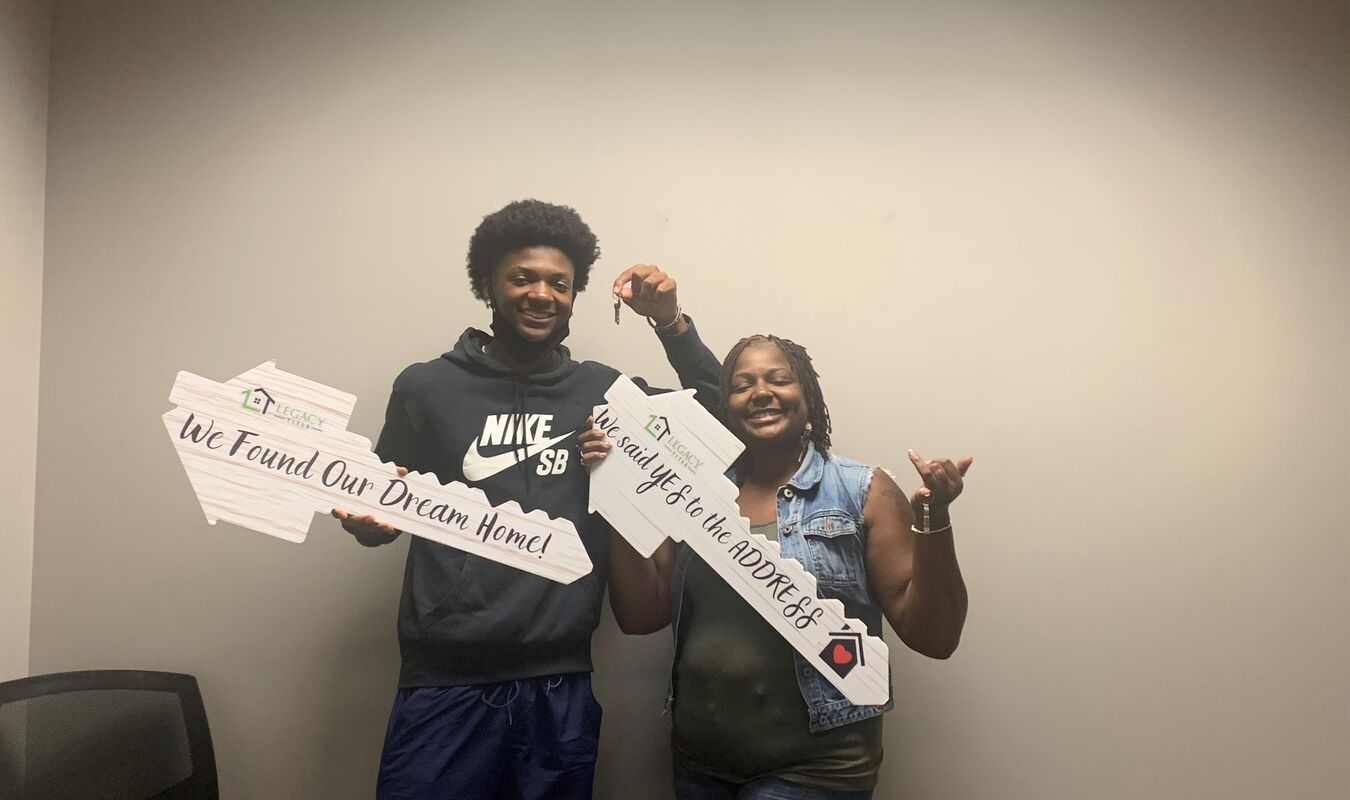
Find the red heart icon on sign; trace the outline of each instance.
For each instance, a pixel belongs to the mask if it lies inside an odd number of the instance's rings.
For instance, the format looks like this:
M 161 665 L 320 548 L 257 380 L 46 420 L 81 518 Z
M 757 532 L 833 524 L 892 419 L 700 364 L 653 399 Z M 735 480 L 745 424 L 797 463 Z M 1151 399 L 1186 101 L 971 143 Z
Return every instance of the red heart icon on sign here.
M 852 653 L 845 647 L 841 644 L 835 644 L 832 652 L 832 656 L 834 663 L 843 665 L 850 662 L 853 658 Z

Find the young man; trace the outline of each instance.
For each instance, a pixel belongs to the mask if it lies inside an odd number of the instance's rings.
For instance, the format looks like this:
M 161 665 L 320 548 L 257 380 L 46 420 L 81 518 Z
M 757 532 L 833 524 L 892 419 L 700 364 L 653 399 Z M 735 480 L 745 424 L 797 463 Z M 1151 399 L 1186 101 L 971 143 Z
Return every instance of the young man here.
M 494 505 L 510 500 L 573 522 L 595 567 L 592 573 L 566 586 L 419 538 L 410 541 L 398 621 L 402 666 L 380 766 L 377 795 L 380 800 L 430 800 L 434 798 L 590 798 L 601 714 L 590 687 L 590 642 L 610 574 L 611 528 L 588 512 L 588 480 L 577 450 L 577 432 L 588 428 L 590 412 L 619 373 L 606 365 L 574 361 L 563 345 L 576 294 L 585 288 L 599 252 L 595 236 L 572 208 L 526 199 L 486 216 L 469 242 L 468 269 L 472 292 L 492 309 L 491 335 L 469 327 L 453 350 L 434 360 L 409 366 L 395 380 L 376 453 L 400 466 L 479 487 Z M 675 282 L 653 265 L 637 265 L 623 272 L 614 283 L 614 293 L 651 323 L 682 383 L 710 407 L 716 406 L 720 366 L 679 308 Z M 387 544 L 399 535 L 390 525 L 333 511 L 364 546 Z M 631 627 L 616 606 L 620 627 Z

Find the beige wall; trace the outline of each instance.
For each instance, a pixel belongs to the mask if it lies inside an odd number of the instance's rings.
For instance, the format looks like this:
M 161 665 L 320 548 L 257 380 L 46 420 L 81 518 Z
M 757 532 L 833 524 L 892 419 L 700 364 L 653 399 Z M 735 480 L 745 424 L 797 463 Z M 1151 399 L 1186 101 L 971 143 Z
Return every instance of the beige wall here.
M 666 265 L 680 280 L 684 303 L 719 352 L 747 332 L 772 330 L 809 345 L 823 374 L 840 453 L 905 470 L 904 450 L 978 457 L 957 513 L 959 548 L 973 599 L 965 643 L 951 662 L 929 662 L 891 641 L 898 709 L 887 718 L 881 798 L 1331 797 L 1344 790 L 1350 648 L 1347 515 L 1350 150 L 1350 39 L 1344 2 L 1060 3 L 914 3 L 568 4 L 446 3 L 62 3 L 54 32 L 32 662 L 34 671 L 128 665 L 195 672 L 206 693 L 227 798 L 368 798 L 396 670 L 394 618 L 404 546 L 364 551 L 324 519 L 301 547 L 204 521 L 158 420 L 177 369 L 224 378 L 265 359 L 361 396 L 352 428 L 375 435 L 391 379 L 404 364 L 439 354 L 465 324 L 486 324 L 461 272 L 464 243 L 480 215 L 516 197 L 535 196 L 576 204 L 603 240 L 599 284 L 638 259 Z M 667 797 L 666 721 L 659 715 L 670 649 L 666 634 L 623 640 L 608 619 L 597 638 L 597 688 L 607 710 L 597 797 Z M 669 382 L 650 333 L 630 316 L 616 333 L 603 289 L 582 296 L 571 342 L 576 353 Z
M 31 0 L 0 0 L 0 360 L 6 380 L 0 399 L 0 506 L 6 510 L 4 524 L 0 526 L 0 681 L 28 675 L 34 526 L 34 494 L 37 448 L 38 387 L 41 324 L 50 4 Z

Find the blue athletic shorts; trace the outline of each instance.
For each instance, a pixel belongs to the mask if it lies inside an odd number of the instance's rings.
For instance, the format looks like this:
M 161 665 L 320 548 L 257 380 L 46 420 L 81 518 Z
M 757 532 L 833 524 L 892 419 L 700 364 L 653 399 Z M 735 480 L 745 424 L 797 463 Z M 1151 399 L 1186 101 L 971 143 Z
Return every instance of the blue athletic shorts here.
M 592 789 L 602 711 L 593 694 L 589 673 L 569 674 L 463 686 L 406 688 L 398 690 L 390 716 L 377 783 L 377 800 L 533 800 L 545 798 L 590 800 Z

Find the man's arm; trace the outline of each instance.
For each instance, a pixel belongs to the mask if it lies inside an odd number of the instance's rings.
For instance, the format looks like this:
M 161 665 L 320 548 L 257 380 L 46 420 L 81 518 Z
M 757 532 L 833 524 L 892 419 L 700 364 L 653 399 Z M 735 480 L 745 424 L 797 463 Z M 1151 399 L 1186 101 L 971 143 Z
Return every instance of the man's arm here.
M 383 461 L 394 462 L 401 476 L 409 471 L 400 464 L 420 463 L 417 456 L 420 439 L 408 414 L 400 388 L 401 375 L 394 384 L 386 411 L 386 421 L 374 450 Z M 342 509 L 334 508 L 331 515 L 341 521 L 343 528 L 363 546 L 376 547 L 394 542 L 401 532 L 387 523 L 380 522 L 371 515 L 355 516 Z
M 648 318 L 683 388 L 695 390 L 696 400 L 715 417 L 719 411 L 721 370 L 720 362 L 699 337 L 691 318 L 683 313 L 679 303 L 675 280 L 654 265 L 638 264 L 620 274 L 613 284 L 613 293 L 637 313 Z M 620 629 L 629 634 L 645 634 L 660 630 L 670 623 L 670 586 L 676 551 L 675 543 L 667 539 L 649 559 L 641 557 L 622 536 L 611 528 L 610 602 Z M 600 430 L 592 428 L 588 427 L 579 438 L 584 463 L 589 464 L 604 457 L 610 446 Z M 639 378 L 635 383 L 648 394 L 658 394 L 667 390 L 650 387 Z
M 683 388 L 695 390 L 697 401 L 715 417 L 719 416 L 721 371 L 721 364 L 713 353 L 703 342 L 688 315 L 682 315 L 682 320 L 685 324 L 684 332 L 676 334 L 666 334 L 658 330 L 657 335 L 665 350 L 668 361 L 675 370 Z
M 654 265 L 638 264 L 620 274 L 613 284 L 613 293 L 637 313 L 647 317 L 661 342 L 669 362 L 675 370 L 683 388 L 695 390 L 697 400 L 709 412 L 717 417 L 720 398 L 721 365 L 717 358 L 701 339 L 690 317 L 683 312 L 678 301 L 677 285 L 673 278 Z M 635 380 L 648 394 L 660 393 L 665 390 L 651 388 L 641 381 Z

